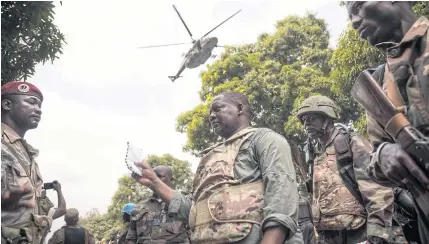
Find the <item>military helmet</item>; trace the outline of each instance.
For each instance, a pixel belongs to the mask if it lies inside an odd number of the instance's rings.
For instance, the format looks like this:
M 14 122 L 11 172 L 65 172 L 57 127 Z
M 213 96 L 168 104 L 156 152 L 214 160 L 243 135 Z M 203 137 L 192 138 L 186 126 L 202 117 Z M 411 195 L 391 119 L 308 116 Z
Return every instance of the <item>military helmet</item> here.
M 310 113 L 316 113 L 323 114 L 335 120 L 339 119 L 339 115 L 340 109 L 331 99 L 325 96 L 318 95 L 316 96 L 312 96 L 304 100 L 301 104 L 299 108 L 297 116 L 301 123 L 303 123 L 302 118 L 303 115 Z
M 131 215 L 131 214 L 135 207 L 135 204 L 133 203 L 128 203 L 124 205 L 122 209 L 122 213 L 126 213 L 130 215 Z

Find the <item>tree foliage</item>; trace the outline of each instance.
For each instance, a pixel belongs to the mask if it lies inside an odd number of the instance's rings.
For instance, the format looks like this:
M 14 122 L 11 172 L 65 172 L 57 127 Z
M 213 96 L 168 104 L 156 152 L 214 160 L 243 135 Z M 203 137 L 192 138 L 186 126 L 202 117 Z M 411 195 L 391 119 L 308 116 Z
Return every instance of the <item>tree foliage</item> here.
M 210 129 L 208 118 L 210 101 L 218 94 L 227 91 L 238 91 L 246 94 L 249 98 L 253 112 L 252 121 L 256 127 L 268 127 L 288 138 L 291 143 L 300 143 L 305 139 L 303 132 L 294 115 L 300 102 L 310 95 L 315 94 L 335 95 L 331 89 L 332 83 L 329 77 L 330 68 L 328 64 L 333 51 L 329 48 L 329 34 L 325 21 L 309 13 L 305 17 L 291 16 L 277 22 L 275 34 L 262 33 L 254 43 L 239 46 L 227 47 L 219 60 L 208 66 L 207 70 L 201 74 L 202 86 L 200 92 L 201 104 L 189 111 L 180 114 L 177 119 L 177 131 L 187 134 L 188 140 L 183 149 L 196 155 L 203 149 L 220 140 Z
M 55 56 L 62 53 L 62 46 L 65 41 L 64 36 L 53 22 L 54 16 L 54 5 L 52 2 L 10 1 L 1 1 L 1 77 L 2 85 L 13 80 L 26 79 L 34 74 L 35 70 L 35 65 L 41 62 L 44 63 L 49 60 L 53 61 L 59 57 Z
M 81 219 L 80 223 L 87 228 L 93 233 L 95 237 L 108 238 L 110 231 L 121 229 L 123 224 L 121 211 L 123 206 L 128 202 L 138 203 L 150 196 L 153 192 L 135 181 L 129 176 L 128 175 L 121 177 L 118 181 L 118 188 L 112 197 L 112 201 L 108 208 L 108 212 L 105 214 L 100 214 L 98 210 L 94 209 L 87 213 L 85 217 Z M 190 163 L 185 161 L 174 158 L 171 154 L 165 154 L 161 156 L 151 155 L 145 161 L 152 167 L 159 165 L 165 165 L 171 167 L 173 171 L 173 186 L 178 190 L 185 192 L 190 192 L 193 176 Z

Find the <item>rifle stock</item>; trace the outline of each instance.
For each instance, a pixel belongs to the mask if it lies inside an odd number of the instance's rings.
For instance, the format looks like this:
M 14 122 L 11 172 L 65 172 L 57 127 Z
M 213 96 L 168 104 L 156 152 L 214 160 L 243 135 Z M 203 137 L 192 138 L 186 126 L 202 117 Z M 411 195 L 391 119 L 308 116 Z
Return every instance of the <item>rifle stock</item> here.
M 424 135 L 414 128 L 401 111 L 405 110 L 402 108 L 397 108 L 387 96 L 377 82 L 368 71 L 363 71 L 359 76 L 352 89 L 352 95 L 357 102 L 379 123 L 383 126 L 385 130 L 394 140 L 398 144 L 409 154 L 419 168 L 429 177 L 429 141 Z M 410 190 L 413 194 L 420 207 L 429 220 L 429 193 L 423 185 L 415 179 L 410 176 Z

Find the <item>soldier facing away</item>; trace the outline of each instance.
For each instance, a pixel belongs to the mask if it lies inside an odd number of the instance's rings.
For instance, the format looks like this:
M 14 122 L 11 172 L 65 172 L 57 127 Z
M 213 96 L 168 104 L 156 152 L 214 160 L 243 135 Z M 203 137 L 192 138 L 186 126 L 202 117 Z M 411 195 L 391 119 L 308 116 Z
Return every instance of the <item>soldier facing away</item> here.
M 40 213 L 40 202 L 43 183 L 40 171 L 38 165 L 35 160 L 38 154 L 38 150 L 33 147 L 23 138 L 28 130 L 37 128 L 40 121 L 42 112 L 41 107 L 43 100 L 43 96 L 40 90 L 35 86 L 27 82 L 12 81 L 6 84 L 1 87 L 2 96 L 1 103 L 1 115 L 2 123 L 1 127 L 2 137 L 2 141 L 1 192 L 1 222 L 2 243 L 29 243 L 40 244 L 47 229 L 49 229 L 52 223 L 52 218 Z
M 259 243 L 266 244 L 291 243 L 298 244 L 303 243 L 302 235 L 297 225 L 298 217 L 298 193 L 290 146 L 285 138 L 269 129 L 263 128 L 252 128 L 250 122 L 251 110 L 248 98 L 243 94 L 236 92 L 225 92 L 215 97 L 210 106 L 210 122 L 215 133 L 225 140 L 204 151 L 195 175 L 191 199 L 172 189 L 160 180 L 150 166 L 144 162 L 136 164 L 142 167 L 142 177 L 134 176 L 138 182 L 150 188 L 165 201 L 169 203 L 168 215 L 189 224 L 191 232 L 191 241 L 196 244 L 205 243 L 239 243 L 254 244 Z
M 92 234 L 85 228 L 79 225 L 79 213 L 77 209 L 72 208 L 68 209 L 64 218 L 65 222 L 66 222 L 66 226 L 64 226 L 60 229 L 54 232 L 51 238 L 49 239 L 48 244 L 95 244 L 95 240 Z
M 366 139 L 354 133 L 348 132 L 346 128 L 339 126 L 334 126 L 334 120 L 339 119 L 339 109 L 332 100 L 324 96 L 312 96 L 302 102 L 297 115 L 310 138 L 317 140 L 321 147 L 321 155 L 315 159 L 313 178 L 313 211 L 314 222 L 318 235 L 318 243 L 345 244 L 355 244 L 366 240 L 370 243 L 385 243 L 389 240 L 392 224 L 394 196 L 391 188 L 383 187 L 371 181 L 365 171 L 370 159 L 371 146 Z
M 373 73 L 373 77 L 378 81 L 386 94 L 396 107 L 402 107 L 405 115 L 413 127 L 427 139 L 429 135 L 429 28 L 429 20 L 424 17 L 418 18 L 412 11 L 412 2 L 357 2 L 353 1 L 345 3 L 353 27 L 359 31 L 361 38 L 366 39 L 370 45 L 375 46 L 387 56 L 386 64 L 381 66 Z M 369 138 L 374 146 L 374 152 L 371 159 L 371 163 L 368 168 L 368 173 L 371 178 L 382 185 L 402 187 L 411 191 L 413 187 L 409 182 L 416 180 L 424 187 L 423 193 L 413 194 L 414 203 L 419 219 L 419 231 L 422 243 L 429 243 L 429 212 L 427 208 L 429 197 L 428 187 L 429 183 L 427 168 L 425 171 L 416 166 L 415 162 L 394 139 L 398 139 L 391 130 L 387 130 L 371 117 L 367 115 L 368 123 L 367 129 Z
M 186 226 L 183 222 L 175 220 L 167 215 L 169 204 L 164 202 L 155 192 L 151 197 L 139 203 L 135 210 L 132 213 L 130 227 L 126 239 L 129 244 L 133 243 L 142 244 L 157 243 L 161 244 L 166 243 L 189 243 Z M 173 173 L 170 167 L 159 165 L 153 169 L 158 179 L 171 188 L 173 177 Z

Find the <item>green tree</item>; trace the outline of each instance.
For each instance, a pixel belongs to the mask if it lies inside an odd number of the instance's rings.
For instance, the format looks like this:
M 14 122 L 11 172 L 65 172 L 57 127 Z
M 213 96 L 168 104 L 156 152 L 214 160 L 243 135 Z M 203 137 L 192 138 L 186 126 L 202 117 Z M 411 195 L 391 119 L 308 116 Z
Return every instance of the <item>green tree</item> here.
M 110 231 L 115 229 L 117 230 L 121 229 L 123 224 L 121 211 L 123 206 L 128 202 L 138 203 L 150 196 L 152 191 L 138 183 L 128 175 L 125 175 L 118 180 L 118 188 L 114 194 L 110 205 L 109 205 L 107 214 L 100 214 L 97 209 L 92 210 L 81 220 L 81 224 L 86 227 L 95 234 L 105 238 L 108 238 Z M 146 161 L 152 168 L 159 165 L 165 165 L 171 167 L 173 171 L 173 185 L 177 190 L 190 193 L 193 176 L 190 163 L 186 161 L 178 159 L 169 154 L 165 154 L 161 156 L 153 155 L 149 155 Z
M 329 34 L 325 21 L 316 17 L 314 14 L 308 13 L 305 17 L 291 16 L 277 22 L 275 33 L 271 34 L 265 33 L 261 34 L 255 43 L 238 46 L 226 47 L 219 60 L 207 66 L 207 70 L 201 74 L 202 84 L 200 92 L 201 104 L 177 117 L 177 131 L 187 134 L 187 141 L 183 148 L 186 151 L 196 155 L 203 149 L 220 140 L 212 131 L 208 119 L 210 102 L 217 94 L 227 91 L 237 91 L 246 94 L 249 98 L 253 113 L 252 117 L 253 125 L 257 127 L 268 127 L 287 138 L 292 147 L 295 161 L 302 165 L 299 146 L 306 139 L 302 127 L 298 122 L 295 115 L 299 105 L 306 97 L 315 94 L 323 94 L 336 98 L 338 90 L 331 90 L 333 83 L 329 78 L 330 68 L 329 63 L 333 50 L 329 48 Z
M 2 85 L 13 80 L 26 79 L 34 74 L 35 70 L 35 65 L 42 62 L 43 64 L 51 59 L 52 63 L 56 58 L 58 53 L 62 54 L 62 46 L 65 41 L 64 36 L 53 22 L 54 17 L 54 5 L 52 2 L 10 1 L 1 1 L 1 81 Z
M 360 72 L 368 68 L 375 68 L 384 63 L 385 61 L 385 55 L 374 47 L 370 46 L 366 41 L 360 38 L 358 32 L 349 25 L 349 26 L 340 36 L 337 47 L 332 56 L 330 63 L 332 65 L 331 78 L 335 83 L 334 89 L 342 92 L 337 92 L 339 95 L 337 101 L 343 110 L 342 116 L 344 121 L 353 121 L 355 126 L 359 132 L 366 134 L 366 122 L 363 109 L 359 105 L 351 96 L 350 93 L 352 87 Z M 414 12 L 419 16 L 424 16 L 429 18 L 429 2 L 417 2 L 413 7 Z

